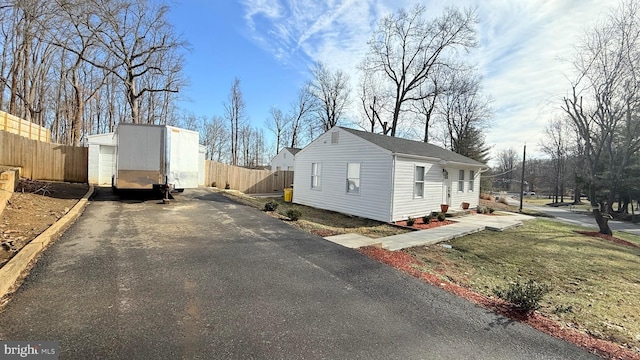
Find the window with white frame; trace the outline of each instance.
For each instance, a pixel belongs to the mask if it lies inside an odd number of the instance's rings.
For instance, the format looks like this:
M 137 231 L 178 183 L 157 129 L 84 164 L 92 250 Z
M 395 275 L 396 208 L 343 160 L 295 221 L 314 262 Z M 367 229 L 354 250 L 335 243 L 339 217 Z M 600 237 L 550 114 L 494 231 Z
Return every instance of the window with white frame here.
M 360 184 L 360 163 L 347 163 L 347 187 L 346 192 L 350 194 L 359 194 Z
M 471 170 L 470 169 L 469 176 L 469 190 L 467 191 L 473 192 L 474 190 L 474 185 L 475 171 Z
M 463 192 L 464 190 L 464 185 L 465 171 L 463 170 L 459 170 L 458 185 L 458 190 L 459 192 Z
M 311 170 L 311 188 L 314 189 L 319 189 L 321 185 L 321 163 L 312 163 Z
M 423 198 L 424 196 L 424 179 L 425 167 L 423 166 L 416 166 L 415 168 L 414 183 L 414 198 Z

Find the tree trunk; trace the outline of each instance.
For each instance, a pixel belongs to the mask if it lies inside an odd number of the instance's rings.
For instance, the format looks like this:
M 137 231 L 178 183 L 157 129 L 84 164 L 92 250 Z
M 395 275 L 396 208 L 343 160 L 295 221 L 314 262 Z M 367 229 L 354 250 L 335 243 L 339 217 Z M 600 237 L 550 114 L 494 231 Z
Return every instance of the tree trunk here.
M 601 210 L 605 208 L 604 202 L 600 203 L 596 202 L 596 194 L 595 187 L 592 183 L 589 190 L 589 196 L 593 214 L 601 234 L 612 235 L 612 232 L 608 224 L 609 216 L 605 209 L 604 214 Z

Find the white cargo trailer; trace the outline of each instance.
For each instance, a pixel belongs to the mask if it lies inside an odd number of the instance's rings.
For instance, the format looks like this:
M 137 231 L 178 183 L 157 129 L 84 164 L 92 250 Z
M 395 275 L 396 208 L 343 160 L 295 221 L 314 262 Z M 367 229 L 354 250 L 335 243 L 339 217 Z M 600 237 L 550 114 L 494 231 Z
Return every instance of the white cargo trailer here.
M 118 190 L 125 189 L 158 189 L 168 191 L 173 189 L 180 190 L 198 187 L 199 158 L 199 136 L 197 132 L 170 126 L 158 125 L 119 124 L 115 135 L 117 139 L 116 162 L 116 170 L 113 181 L 113 187 Z

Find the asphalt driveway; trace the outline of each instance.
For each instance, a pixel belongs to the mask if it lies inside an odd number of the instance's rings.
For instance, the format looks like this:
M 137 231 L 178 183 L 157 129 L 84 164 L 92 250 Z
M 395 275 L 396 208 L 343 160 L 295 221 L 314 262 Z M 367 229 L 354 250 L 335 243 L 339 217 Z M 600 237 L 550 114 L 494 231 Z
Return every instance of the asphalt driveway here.
M 0 316 L 0 338 L 11 340 L 56 340 L 60 342 L 62 359 L 278 359 L 590 359 L 592 355 L 577 347 L 496 315 L 443 291 L 321 238 L 301 232 L 254 209 L 233 203 L 221 195 L 205 189 L 186 192 L 171 204 L 163 205 L 155 201 L 94 201 L 65 235 L 49 248 Z

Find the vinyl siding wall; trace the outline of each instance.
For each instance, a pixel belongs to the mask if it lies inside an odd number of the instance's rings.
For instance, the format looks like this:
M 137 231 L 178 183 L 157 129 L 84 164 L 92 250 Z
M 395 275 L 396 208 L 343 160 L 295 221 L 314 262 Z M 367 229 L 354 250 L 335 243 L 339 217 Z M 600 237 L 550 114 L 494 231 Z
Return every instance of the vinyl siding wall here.
M 394 189 L 393 212 L 392 221 L 396 221 L 406 219 L 410 216 L 414 217 L 418 217 L 429 214 L 433 211 L 440 211 L 440 205 L 443 200 L 443 175 L 442 166 L 427 161 L 400 157 L 397 157 L 394 184 Z M 425 168 L 424 181 L 424 194 L 422 198 L 414 197 L 415 170 L 417 166 L 421 166 Z
M 390 221 L 391 179 L 392 175 L 392 156 L 389 152 L 345 131 L 339 129 L 335 129 L 324 134 L 301 151 L 296 154 L 296 167 L 294 175 L 294 183 L 293 202 L 296 203 L 363 217 L 385 222 Z M 360 163 L 360 194 L 347 194 L 347 163 Z M 321 163 L 321 184 L 319 189 L 311 189 L 311 163 Z M 331 132 L 339 132 L 337 144 L 332 142 Z
M 288 171 L 286 170 L 293 171 L 294 169 L 294 162 L 295 156 L 287 150 L 282 150 L 272 159 L 271 164 L 271 170 L 276 171 L 279 166 L 281 171 Z
M 462 201 L 470 203 L 470 208 L 478 207 L 479 202 L 480 184 L 480 168 L 448 168 L 449 174 L 449 178 L 451 181 L 451 197 L 450 206 L 453 208 L 460 209 Z M 460 192 L 458 187 L 459 175 L 459 170 L 464 170 L 464 181 L 463 183 L 464 187 L 462 192 Z M 470 191 L 469 183 L 470 177 L 470 170 L 474 171 L 473 191 Z

